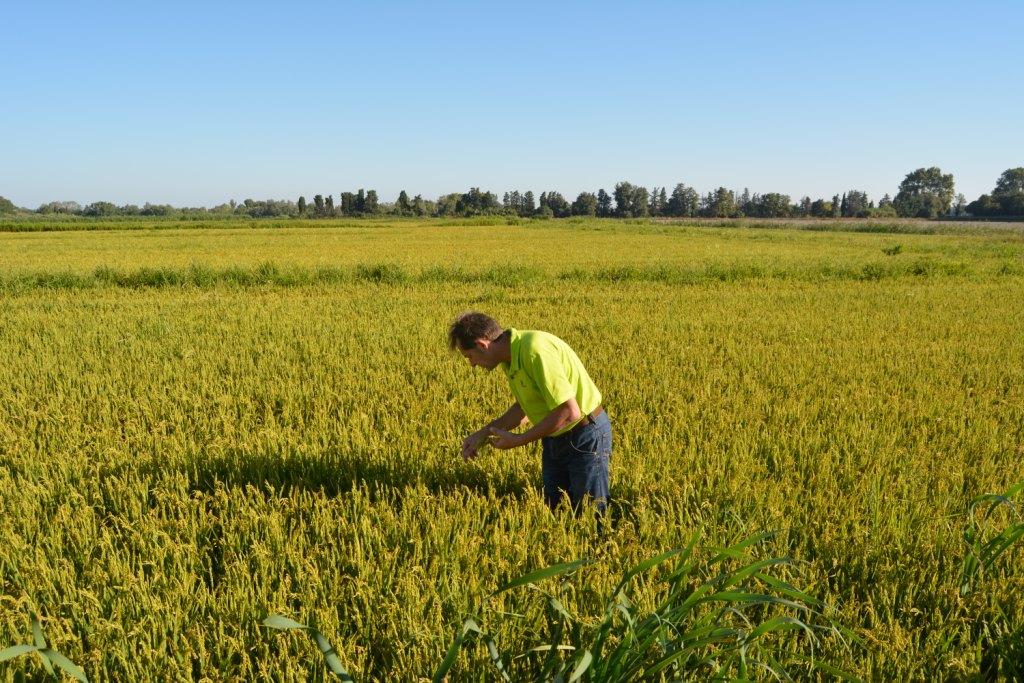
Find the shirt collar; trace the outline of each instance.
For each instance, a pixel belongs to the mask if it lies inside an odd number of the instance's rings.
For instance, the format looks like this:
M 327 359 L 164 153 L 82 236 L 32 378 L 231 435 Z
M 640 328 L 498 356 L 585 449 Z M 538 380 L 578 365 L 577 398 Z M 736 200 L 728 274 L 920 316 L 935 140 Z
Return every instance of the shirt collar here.
M 513 328 L 509 328 L 510 338 L 510 355 L 511 359 L 509 363 L 503 363 L 504 368 L 508 376 L 512 376 L 519 371 L 520 367 L 519 351 L 522 333 Z

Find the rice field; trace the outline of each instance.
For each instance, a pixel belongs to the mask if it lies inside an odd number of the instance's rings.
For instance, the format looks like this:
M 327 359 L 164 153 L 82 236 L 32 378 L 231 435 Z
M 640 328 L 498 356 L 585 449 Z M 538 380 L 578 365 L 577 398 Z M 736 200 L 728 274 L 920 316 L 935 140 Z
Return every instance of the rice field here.
M 990 537 L 1021 519 L 1008 504 L 986 518 L 969 507 L 977 495 L 1007 491 L 1024 476 L 1024 235 L 1018 230 L 947 234 L 866 233 L 584 221 L 486 225 L 407 222 L 261 227 L 226 224 L 202 228 L 0 233 L 0 582 L 0 648 L 33 641 L 31 618 L 36 613 L 48 643 L 83 669 L 90 680 L 323 680 L 332 676 L 312 639 L 263 627 L 269 614 L 316 626 L 355 680 L 431 680 L 468 617 L 491 635 L 513 680 L 530 678 L 530 648 L 551 642 L 550 596 L 563 605 L 583 639 L 598 624 L 623 571 L 698 537 L 692 556 L 704 559 L 754 533 L 772 532 L 747 550 L 751 559 L 787 557 L 772 575 L 822 601 L 814 619 L 848 628 L 850 637 L 774 634 L 763 642 L 762 657 L 780 661 L 811 655 L 853 677 L 872 680 L 964 678 L 1002 666 L 1024 627 L 1024 549 L 1013 543 L 964 590 L 965 529 Z M 485 311 L 511 327 L 550 330 L 573 345 L 602 391 L 613 424 L 612 511 L 606 524 L 549 513 L 541 500 L 539 446 L 462 462 L 460 439 L 509 406 L 503 375 L 476 372 L 444 346 L 447 322 L 467 308 Z M 485 646 L 458 649 L 448 680 L 499 680 L 502 676 Z M 657 566 L 631 582 L 628 598 L 639 612 L 656 608 L 667 571 Z M 528 571 L 582 559 L 594 560 L 568 576 L 491 595 Z M 3 680 L 43 676 L 43 661 L 26 656 L 0 663 Z M 637 674 L 636 679 L 713 676 L 724 659 L 713 655 L 681 673 Z M 795 678 L 832 678 L 829 668 L 783 667 Z

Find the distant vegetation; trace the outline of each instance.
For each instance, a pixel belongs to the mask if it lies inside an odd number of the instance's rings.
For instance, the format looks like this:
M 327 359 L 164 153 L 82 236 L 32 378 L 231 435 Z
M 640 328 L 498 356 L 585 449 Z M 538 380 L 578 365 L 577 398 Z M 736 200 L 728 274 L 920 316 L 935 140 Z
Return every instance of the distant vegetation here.
M 1008 169 L 1000 176 L 993 191 L 968 204 L 963 194 L 954 194 L 954 177 L 933 166 L 908 173 L 894 198 L 886 194 L 876 202 L 863 191 L 851 189 L 827 199 L 805 196 L 795 202 L 789 195 L 775 192 L 760 194 L 745 189 L 740 192 L 721 187 L 704 194 L 680 182 L 670 192 L 666 186 L 647 188 L 624 181 L 617 183 L 612 191 L 582 192 L 571 202 L 558 191 L 508 191 L 501 196 L 475 187 L 464 193 L 449 193 L 432 200 L 418 194 L 411 198 L 404 189 L 393 202 L 383 202 L 375 190 L 340 191 L 337 202 L 332 194 L 314 194 L 310 200 L 301 195 L 296 201 L 245 199 L 241 204 L 234 200 L 212 207 L 175 207 L 165 204 L 121 205 L 102 200 L 83 206 L 73 201 L 53 201 L 32 210 L 17 208 L 11 201 L 0 196 L 0 214 L 27 213 L 105 218 L 142 216 L 187 219 L 227 217 L 265 218 L 270 217 L 318 218 L 391 216 L 396 217 L 469 217 L 485 215 L 559 218 L 573 216 L 620 218 L 665 217 L 688 218 L 855 218 L 1024 217 L 1024 167 Z

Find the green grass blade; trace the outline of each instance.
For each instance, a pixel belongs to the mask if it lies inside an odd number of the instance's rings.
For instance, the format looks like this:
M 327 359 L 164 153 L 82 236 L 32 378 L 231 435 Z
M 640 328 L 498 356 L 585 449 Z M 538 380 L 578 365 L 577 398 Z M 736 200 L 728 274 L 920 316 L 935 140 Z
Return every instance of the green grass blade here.
M 532 653 L 548 652 L 553 650 L 571 652 L 576 650 L 575 646 L 565 645 L 541 645 L 529 649 L 525 652 L 514 657 L 514 659 L 518 659 L 527 656 Z
M 262 623 L 265 627 L 281 630 L 301 629 L 304 630 L 308 629 L 309 627 L 296 621 L 280 615 L 275 614 L 267 617 Z
M 579 662 L 568 679 L 568 683 L 576 683 L 590 667 L 593 662 L 593 655 L 588 651 L 584 651 Z
M 52 676 L 56 675 L 50 658 L 46 648 L 36 648 L 35 652 L 39 657 L 46 671 Z
M 0 652 L 0 662 L 6 661 L 13 658 L 38 650 L 39 649 L 36 645 L 23 644 L 9 647 L 1 651 Z
M 460 649 L 465 638 L 465 631 L 461 629 L 456 632 L 455 638 L 448 649 L 444 658 L 435 672 L 432 678 L 432 683 L 443 683 L 456 660 Z
M 493 664 L 504 681 L 512 681 L 506 669 L 499 651 L 494 640 L 490 635 L 484 634 L 483 637 L 490 657 Z
M 586 558 L 572 562 L 559 564 L 554 565 L 534 571 L 519 577 L 503 585 L 491 594 L 493 596 L 501 593 L 513 588 L 524 585 L 541 581 L 573 571 L 592 562 Z
M 674 556 L 679 554 L 684 550 L 681 548 L 668 551 L 639 563 L 625 572 L 622 578 L 612 593 L 613 599 L 625 587 L 632 578 L 641 573 L 648 571 Z
M 573 621 L 572 617 L 561 602 L 555 598 L 551 597 L 549 600 L 549 604 L 555 612 L 561 616 L 567 621 Z
M 1020 524 L 1006 529 L 989 541 L 983 546 L 981 561 L 985 568 L 991 568 L 1000 555 L 1022 538 L 1024 538 L 1024 524 Z
M 728 559 L 743 559 L 747 556 L 744 551 L 751 546 L 758 544 L 774 536 L 776 532 L 762 532 L 750 536 L 728 547 L 715 549 L 716 555 L 709 561 L 708 565 L 713 565 Z
M 37 648 L 42 649 L 48 647 L 44 637 L 40 623 L 36 615 L 32 613 L 31 620 L 31 627 L 32 629 L 34 642 Z
M 311 635 L 319 648 L 323 654 L 328 667 L 331 671 L 343 681 L 350 683 L 354 681 L 348 671 L 344 668 L 335 648 L 319 630 L 313 629 L 309 629 Z
M 71 676 L 82 683 L 88 683 L 88 680 L 83 670 L 75 664 L 68 658 L 59 652 L 47 648 L 46 653 L 52 662 L 69 674 Z
M 817 607 L 824 606 L 822 602 L 813 596 L 798 589 L 786 582 L 768 575 L 759 574 L 755 577 L 774 589 L 778 592 L 794 600 L 801 601 Z
M 722 584 L 724 588 L 741 582 L 752 575 L 757 574 L 760 570 L 771 566 L 792 564 L 791 561 L 785 558 L 771 558 L 751 563 L 732 572 L 728 576 Z
M 816 636 L 807 624 L 800 620 L 792 617 L 784 616 L 777 616 L 762 623 L 748 633 L 743 639 L 746 644 L 768 633 L 795 630 L 803 630 L 808 634 L 813 642 L 817 641 Z

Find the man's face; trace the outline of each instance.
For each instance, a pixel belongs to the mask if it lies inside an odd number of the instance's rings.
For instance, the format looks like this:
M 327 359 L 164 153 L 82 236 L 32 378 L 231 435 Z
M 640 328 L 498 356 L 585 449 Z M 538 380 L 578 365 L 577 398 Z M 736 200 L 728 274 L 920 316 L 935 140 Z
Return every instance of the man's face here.
M 491 341 L 484 339 L 478 339 L 473 347 L 469 349 L 460 349 L 460 353 L 464 356 L 472 367 L 481 367 L 489 371 L 494 369 L 499 363 L 495 356 Z

